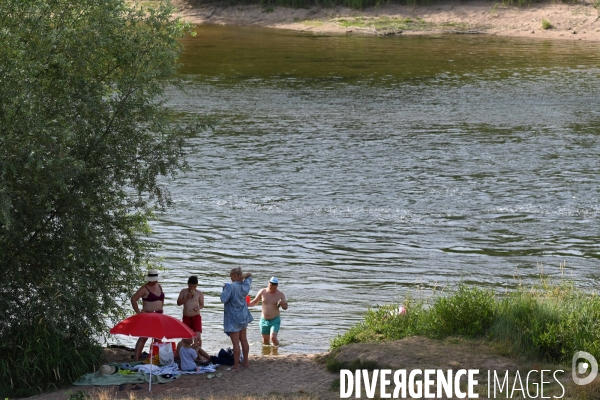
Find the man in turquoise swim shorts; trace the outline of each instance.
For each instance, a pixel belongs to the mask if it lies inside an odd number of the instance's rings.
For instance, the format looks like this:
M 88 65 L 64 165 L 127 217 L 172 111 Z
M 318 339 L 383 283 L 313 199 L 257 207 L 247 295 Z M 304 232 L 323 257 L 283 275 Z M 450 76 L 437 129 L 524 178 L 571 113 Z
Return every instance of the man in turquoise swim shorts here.
M 263 338 L 263 344 L 268 345 L 271 343 L 275 346 L 280 345 L 277 337 L 280 327 L 280 308 L 287 311 L 288 305 L 285 296 L 278 288 L 278 279 L 275 277 L 271 277 L 267 287 L 260 290 L 252 301 L 247 305 L 250 307 L 256 306 L 260 302 L 262 302 L 262 314 L 260 322 L 261 334 Z

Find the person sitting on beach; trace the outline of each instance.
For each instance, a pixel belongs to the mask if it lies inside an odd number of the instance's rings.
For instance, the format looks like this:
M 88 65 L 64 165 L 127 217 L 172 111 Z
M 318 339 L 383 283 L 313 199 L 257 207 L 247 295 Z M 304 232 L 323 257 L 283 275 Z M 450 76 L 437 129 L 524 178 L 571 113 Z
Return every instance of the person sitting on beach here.
M 231 283 L 224 284 L 220 298 L 224 305 L 224 330 L 230 337 L 233 347 L 234 364 L 231 369 L 233 371 L 239 371 L 240 355 L 240 344 L 243 357 L 242 367 L 249 367 L 248 361 L 249 345 L 247 338 L 247 325 L 254 320 L 249 310 L 246 301 L 246 296 L 248 295 L 252 281 L 251 274 L 247 273 L 243 274 L 242 269 L 238 267 L 231 270 L 230 275 Z
M 181 339 L 177 347 L 177 351 L 180 362 L 180 369 L 183 371 L 198 371 L 198 368 L 195 362 L 198 358 L 199 355 L 209 360 L 210 360 L 210 356 L 203 350 L 197 346 L 193 346 L 194 341 L 191 338 Z
M 182 289 L 177 300 L 177 306 L 183 305 L 183 316 L 182 321 L 196 333 L 195 344 L 201 348 L 202 344 L 201 334 L 202 332 L 202 321 L 200 311 L 204 306 L 204 296 L 201 291 L 197 290 L 198 280 L 197 276 L 190 276 L 188 280 L 188 288 Z
M 159 274 L 157 270 L 148 270 L 146 278 L 147 283 L 143 286 L 132 296 L 131 301 L 132 306 L 136 314 L 145 313 L 163 313 L 164 299 L 165 296 L 163 292 L 160 284 L 158 284 Z M 136 343 L 134 360 L 139 360 L 141 356 L 142 351 L 147 340 L 145 337 L 140 337 Z M 139 309 L 138 301 L 142 298 L 142 310 Z
M 275 277 L 271 277 L 267 288 L 261 289 L 253 300 L 249 302 L 248 306 L 251 307 L 255 306 L 262 301 L 262 313 L 260 323 L 261 333 L 264 345 L 269 345 L 271 341 L 274 346 L 279 346 L 279 342 L 277 336 L 280 329 L 280 308 L 287 311 L 288 305 L 284 293 L 278 290 L 278 279 Z

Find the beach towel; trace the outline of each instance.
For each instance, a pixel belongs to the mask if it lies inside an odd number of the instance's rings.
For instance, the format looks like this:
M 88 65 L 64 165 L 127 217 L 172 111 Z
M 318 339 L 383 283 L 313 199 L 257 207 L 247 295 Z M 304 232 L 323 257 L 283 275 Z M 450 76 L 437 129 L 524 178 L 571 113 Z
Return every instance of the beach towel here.
M 76 380 L 73 384 L 79 386 L 97 385 L 99 386 L 114 385 L 142 383 L 149 383 L 149 379 L 150 375 L 145 373 L 141 370 L 133 374 L 122 374 L 118 373 L 112 374 L 104 374 L 100 375 L 95 373 L 89 373 Z M 160 375 L 152 375 L 152 384 L 162 384 L 171 382 L 181 375 L 173 375 L 168 378 Z
M 152 367 L 152 384 L 162 384 L 170 382 L 184 374 L 193 374 L 214 373 L 219 365 L 211 365 L 200 367 L 198 371 L 181 371 L 175 362 L 164 366 L 158 366 L 150 364 L 143 364 L 132 366 L 128 364 L 123 364 L 109 363 L 109 365 L 113 365 L 120 368 L 118 373 L 110 374 L 104 374 L 90 373 L 83 376 L 76 380 L 73 384 L 79 386 L 83 386 L 94 385 L 103 386 L 142 383 L 149 383 L 150 371 Z M 119 373 L 127 370 L 126 374 Z

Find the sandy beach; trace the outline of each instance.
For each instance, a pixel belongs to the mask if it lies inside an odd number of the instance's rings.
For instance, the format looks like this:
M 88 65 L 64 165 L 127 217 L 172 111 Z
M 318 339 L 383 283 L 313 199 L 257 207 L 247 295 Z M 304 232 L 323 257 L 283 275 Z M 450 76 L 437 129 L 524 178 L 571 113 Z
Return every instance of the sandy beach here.
M 177 15 L 194 24 L 210 24 L 256 26 L 324 34 L 365 35 L 389 34 L 402 35 L 475 34 L 485 34 L 510 37 L 522 37 L 541 39 L 600 41 L 600 16 L 597 8 L 591 3 L 582 2 L 564 3 L 548 1 L 536 2 L 528 6 L 505 5 L 500 2 L 482 1 L 461 2 L 444 0 L 427 6 L 408 6 L 391 4 L 360 10 L 339 7 L 331 8 L 315 7 L 303 9 L 296 9 L 274 6 L 247 5 L 243 6 L 229 6 L 219 3 L 198 5 L 192 0 L 177 0 L 175 3 L 179 10 Z M 393 28 L 394 22 L 405 20 L 422 22 L 418 29 L 412 27 L 401 29 Z M 542 24 L 543 19 L 553 27 L 544 30 Z M 390 26 L 386 28 L 386 21 L 390 22 Z
M 31 397 L 30 400 L 56 400 L 68 398 L 82 391 L 94 399 L 222 399 L 274 399 L 289 398 L 306 400 L 311 399 L 339 399 L 339 373 L 328 372 L 325 363 L 328 354 L 314 354 L 310 355 L 293 354 L 289 355 L 266 355 L 250 357 L 250 367 L 236 372 L 229 371 L 227 366 L 219 366 L 216 374 L 184 375 L 174 381 L 164 384 L 154 384 L 150 393 L 147 384 L 140 384 L 141 390 L 133 390 L 134 385 L 128 384 L 120 392 L 118 386 L 73 386 Z M 485 398 L 485 377 L 488 370 L 509 371 L 540 369 L 554 370 L 564 367 L 553 365 L 543 365 L 521 358 L 507 355 L 503 346 L 483 340 L 469 340 L 458 338 L 435 340 L 422 337 L 410 337 L 402 340 L 374 343 L 356 343 L 345 346 L 330 354 L 334 361 L 343 365 L 350 365 L 358 360 L 363 363 L 372 363 L 376 368 L 401 369 L 439 369 L 444 370 L 479 369 L 482 381 L 478 391 Z M 128 362 L 131 352 L 119 349 L 105 349 L 106 362 Z M 573 395 L 573 384 L 569 389 L 568 384 L 571 375 L 568 371 L 560 375 L 569 395 Z M 555 383 L 547 392 L 553 394 L 560 393 L 561 387 Z M 600 389 L 600 385 L 594 385 L 593 390 Z
M 250 368 L 243 368 L 238 372 L 229 371 L 227 366 L 218 366 L 216 374 L 183 375 L 169 383 L 152 385 L 152 391 L 148 392 L 148 384 L 138 384 L 142 389 L 134 390 L 134 384 L 127 384 L 121 392 L 118 386 L 71 386 L 28 398 L 34 400 L 64 400 L 82 391 L 94 398 L 105 399 L 161 398 L 174 399 L 189 398 L 222 399 L 273 396 L 284 394 L 292 394 L 301 398 L 316 398 L 320 399 L 335 398 L 338 393 L 329 389 L 337 375 L 327 371 L 325 365 L 318 359 L 324 355 L 311 355 L 293 354 L 291 355 L 274 355 L 250 356 Z M 132 352 L 113 348 L 105 350 L 105 362 L 129 363 Z
M 314 354 L 310 355 L 292 354 L 290 355 L 274 355 L 250 356 L 250 367 L 236 372 L 229 371 L 227 366 L 219 366 L 216 374 L 184 375 L 170 383 L 153 385 L 150 394 L 147 384 L 140 384 L 141 390 L 132 390 L 134 385 L 127 385 L 121 392 L 117 386 L 74 386 L 32 397 L 31 400 L 53 400 L 66 399 L 82 390 L 94 398 L 139 399 L 150 398 L 157 399 L 168 398 L 172 399 L 189 398 L 222 399 L 281 398 L 310 399 L 339 399 L 339 389 L 334 385 L 334 381 L 339 378 L 339 374 L 328 372 L 324 360 L 326 354 Z M 436 368 L 447 369 L 478 368 L 484 371 L 489 369 L 512 370 L 527 366 L 521 361 L 503 356 L 494 348 L 483 342 L 469 342 L 461 339 L 435 340 L 419 337 L 410 337 L 402 340 L 382 343 L 364 343 L 348 345 L 335 353 L 335 359 L 340 362 L 350 363 L 356 359 L 373 362 L 380 366 L 393 369 Z M 119 349 L 105 349 L 106 362 L 129 362 L 131 352 Z

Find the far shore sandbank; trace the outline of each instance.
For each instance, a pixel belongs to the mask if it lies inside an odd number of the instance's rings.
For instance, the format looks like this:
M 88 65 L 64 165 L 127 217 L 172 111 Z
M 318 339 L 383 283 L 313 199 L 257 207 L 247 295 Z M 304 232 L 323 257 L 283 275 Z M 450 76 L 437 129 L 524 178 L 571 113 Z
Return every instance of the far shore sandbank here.
M 451 34 L 482 34 L 512 37 L 600 42 L 600 11 L 590 3 L 561 3 L 550 1 L 543 1 L 524 6 L 505 5 L 501 2 L 481 1 L 458 2 L 445 0 L 425 6 L 411 6 L 391 4 L 359 10 L 339 6 L 331 8 L 315 6 L 308 8 L 292 8 L 276 6 L 246 5 L 229 5 L 225 3 L 197 4 L 192 0 L 176 0 L 175 4 L 178 10 L 176 15 L 193 24 L 210 24 L 266 27 L 324 34 L 365 35 L 428 35 Z

